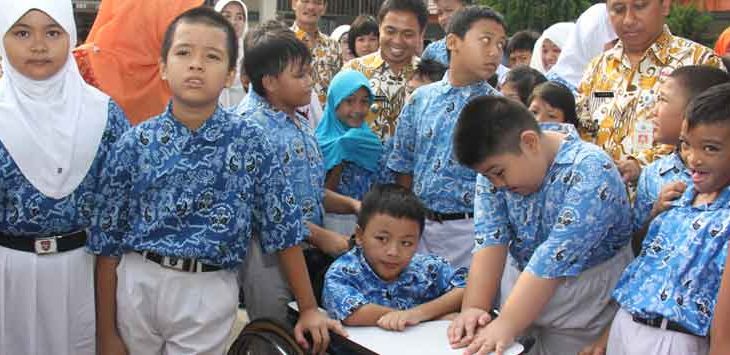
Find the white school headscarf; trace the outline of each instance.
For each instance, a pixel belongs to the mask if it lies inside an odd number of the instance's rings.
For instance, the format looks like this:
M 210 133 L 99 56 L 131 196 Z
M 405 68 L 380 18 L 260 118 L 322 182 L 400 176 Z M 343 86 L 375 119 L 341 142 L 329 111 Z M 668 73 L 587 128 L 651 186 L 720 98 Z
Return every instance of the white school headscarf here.
M 0 8 L 4 9 L 0 17 L 0 34 L 5 35 L 15 22 L 32 9 L 40 10 L 55 20 L 68 34 L 70 40 L 67 61 L 60 71 L 46 80 L 38 81 L 23 76 L 8 62 L 4 45 L 0 45 L 4 75 L 0 80 L 0 140 L 22 173 L 37 190 L 49 197 L 59 199 L 71 194 L 85 177 L 94 159 L 106 125 L 109 97 L 85 83 L 71 54 L 71 50 L 76 42 L 76 31 L 71 0 L 0 0 Z
M 236 63 L 236 76 L 231 87 L 223 90 L 219 101 L 222 106 L 226 108 L 235 107 L 245 96 L 245 91 L 240 80 L 240 75 L 241 65 L 243 61 L 244 53 L 244 48 L 243 43 L 245 36 L 248 31 L 249 25 L 248 9 L 244 2 L 240 0 L 219 0 L 214 7 L 214 11 L 221 13 L 226 6 L 231 3 L 235 3 L 242 6 L 245 22 L 242 34 L 238 40 L 239 48 L 238 57 Z
M 550 71 L 552 73 L 572 84 L 575 88 L 578 86 L 582 78 L 584 71 L 591 60 L 603 52 L 605 44 L 614 40 L 618 37 L 610 23 L 605 2 L 592 6 L 581 14 L 576 22 L 576 28 L 568 38 L 562 50 L 557 62 Z
M 530 66 L 544 74 L 547 71 L 543 64 L 542 51 L 543 42 L 548 39 L 557 45 L 562 50 L 564 48 L 566 40 L 574 30 L 575 24 L 571 22 L 563 22 L 554 24 L 546 29 L 535 43 L 531 59 Z

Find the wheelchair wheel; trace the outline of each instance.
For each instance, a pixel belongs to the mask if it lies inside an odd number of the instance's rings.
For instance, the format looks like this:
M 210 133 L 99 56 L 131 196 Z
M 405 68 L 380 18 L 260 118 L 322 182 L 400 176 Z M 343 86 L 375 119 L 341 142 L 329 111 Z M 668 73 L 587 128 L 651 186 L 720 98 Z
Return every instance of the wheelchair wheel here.
M 275 321 L 268 319 L 257 319 L 248 324 L 241 332 L 227 353 L 229 355 L 305 355 L 304 350 L 298 345 L 293 336 L 291 328 L 286 327 Z

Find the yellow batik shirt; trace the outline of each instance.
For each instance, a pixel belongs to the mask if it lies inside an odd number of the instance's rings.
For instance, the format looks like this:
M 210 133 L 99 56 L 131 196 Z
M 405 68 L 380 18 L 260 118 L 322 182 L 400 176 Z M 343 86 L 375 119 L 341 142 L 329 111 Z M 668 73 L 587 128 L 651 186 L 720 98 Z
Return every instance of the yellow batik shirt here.
M 720 59 L 711 49 L 686 39 L 673 36 L 666 25 L 663 32 L 646 52 L 644 56 L 634 68 L 624 54 L 622 42 L 618 42 L 615 47 L 601 54 L 590 63 L 578 88 L 579 95 L 576 107 L 578 114 L 580 130 L 583 138 L 600 146 L 615 160 L 622 160 L 630 157 L 636 159 L 644 165 L 672 151 L 674 147 L 654 144 L 652 148 L 646 148 L 646 133 L 636 133 L 637 122 L 651 119 L 657 99 L 660 83 L 677 68 L 690 65 L 707 65 L 724 68 Z M 643 122 L 642 127 L 648 127 Z M 649 129 L 648 137 L 652 134 Z
M 320 104 L 324 106 L 326 103 L 326 98 L 329 85 L 334 76 L 338 73 L 342 65 L 342 59 L 340 55 L 340 47 L 338 42 L 319 32 L 313 40 L 307 40 L 308 33 L 300 29 L 295 22 L 291 29 L 295 34 L 297 38 L 308 44 L 312 55 L 312 69 L 313 89 L 319 98 Z
M 406 84 L 413 74 L 419 59 L 415 56 L 410 64 L 403 67 L 399 73 L 395 73 L 384 60 L 379 51 L 351 60 L 344 65 L 342 69 L 353 69 L 361 72 L 368 78 L 375 96 L 375 101 L 366 119 L 374 133 L 384 141 L 394 135 L 397 119 L 405 102 L 407 94 L 406 89 Z

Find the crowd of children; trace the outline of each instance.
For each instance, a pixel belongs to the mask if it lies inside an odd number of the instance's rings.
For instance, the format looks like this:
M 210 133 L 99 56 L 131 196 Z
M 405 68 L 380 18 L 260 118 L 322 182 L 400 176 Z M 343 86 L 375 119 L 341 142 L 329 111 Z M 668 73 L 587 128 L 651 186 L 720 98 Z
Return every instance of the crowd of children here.
M 648 164 L 616 160 L 599 146 L 582 139 L 573 84 L 553 70 L 578 39 L 560 35 L 589 24 L 557 24 L 541 36 L 525 30 L 508 39 L 505 19 L 492 8 L 449 0 L 436 1 L 445 37 L 428 47 L 425 58 L 409 70 L 412 60 L 399 46 L 412 32 L 401 20 L 423 29 L 424 3 L 413 0 L 386 0 L 378 18 L 391 24 L 381 29 L 373 17 L 362 16 L 339 36 L 355 58 L 340 71 L 312 53 L 341 43 L 311 37 L 326 0 L 294 0 L 295 7 L 312 17 L 290 29 L 274 20 L 249 29 L 247 6 L 241 1 L 223 0 L 213 9 L 201 6 L 176 14 L 160 39 L 159 76 L 171 94 L 167 108 L 131 128 L 123 107 L 83 79 L 72 54 L 77 32 L 70 0 L 0 0 L 2 74 L 0 91 L 0 354 L 224 354 L 242 291 L 250 318 L 287 319 L 287 303 L 296 299 L 300 315 L 292 331 L 299 345 L 315 354 L 326 353 L 331 331 L 347 337 L 344 326 L 375 326 L 395 332 L 435 319 L 451 320 L 445 339 L 466 354 L 500 354 L 523 335 L 534 339 L 528 354 L 550 355 L 647 354 L 727 354 L 730 322 L 730 272 L 725 272 L 730 222 L 730 78 L 725 70 L 703 65 L 685 65 L 662 75 L 652 115 L 652 143 L 673 148 Z M 401 65 L 393 100 L 404 100 L 400 113 L 381 122 L 384 132 L 374 131 L 367 118 L 385 90 L 373 88 L 378 73 L 358 71 L 376 58 Z M 639 164 L 635 186 L 621 164 Z M 309 113 L 323 98 L 324 112 L 315 120 Z M 498 80 L 506 53 L 511 70 Z M 389 47 L 377 51 L 377 36 L 384 36 Z

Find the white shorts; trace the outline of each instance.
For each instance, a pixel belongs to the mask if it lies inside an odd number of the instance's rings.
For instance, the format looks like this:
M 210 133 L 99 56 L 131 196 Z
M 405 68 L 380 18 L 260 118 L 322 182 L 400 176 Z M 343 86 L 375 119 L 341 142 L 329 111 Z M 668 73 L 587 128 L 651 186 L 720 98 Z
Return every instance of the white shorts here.
M 612 320 L 617 309 L 616 305 L 612 300 L 611 294 L 624 269 L 633 258 L 630 246 L 627 246 L 615 256 L 601 264 L 583 272 L 575 278 L 568 278 L 557 288 L 555 293 L 539 317 L 528 330 L 528 334 L 536 338 L 536 342 L 529 354 L 534 355 L 577 354 L 582 348 L 596 340 Z M 503 305 L 521 273 L 514 265 L 514 260 L 509 255 L 501 283 L 502 296 L 501 303 Z
M 325 229 L 333 231 L 343 235 L 349 237 L 355 233 L 355 228 L 357 224 L 357 216 L 350 214 L 345 214 L 325 213 L 323 221 L 323 226 Z
M 193 273 L 179 271 L 163 267 L 153 262 L 144 260 L 141 255 L 135 252 L 124 254 L 117 268 L 117 325 L 121 336 L 130 354 L 164 354 L 168 355 L 181 354 L 223 354 L 236 316 L 238 301 L 238 290 L 235 272 L 228 270 Z
M 251 239 L 246 257 L 238 271 L 239 282 L 244 293 L 247 312 L 250 320 L 262 318 L 269 318 L 285 323 L 287 319 L 287 305 L 293 298 L 287 281 L 281 269 L 277 254 L 264 254 L 257 237 Z
M 652 327 L 632 321 L 632 317 L 627 311 L 620 309 L 617 313 L 611 326 L 607 350 L 607 355 L 706 355 L 709 351 L 709 342 L 707 338 Z
M 445 257 L 454 268 L 465 267 L 470 267 L 471 259 L 475 241 L 474 219 L 467 219 L 439 222 L 430 220 L 426 220 L 425 227 L 419 242 L 418 252 L 424 254 L 431 254 Z
M 94 294 L 94 256 L 88 253 L 82 248 L 58 254 L 41 255 L 0 247 L 0 354 L 24 354 L 93 355 L 96 351 L 95 311 Z

